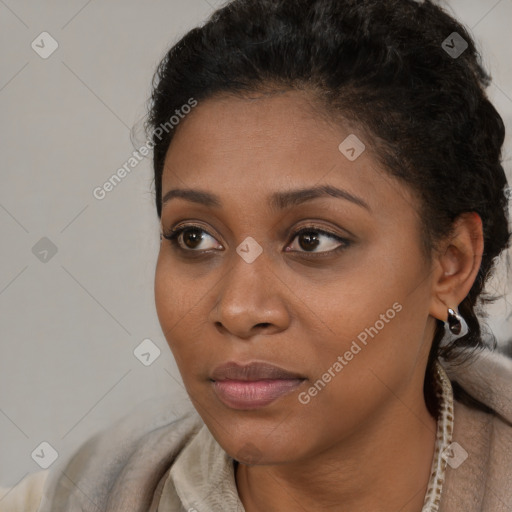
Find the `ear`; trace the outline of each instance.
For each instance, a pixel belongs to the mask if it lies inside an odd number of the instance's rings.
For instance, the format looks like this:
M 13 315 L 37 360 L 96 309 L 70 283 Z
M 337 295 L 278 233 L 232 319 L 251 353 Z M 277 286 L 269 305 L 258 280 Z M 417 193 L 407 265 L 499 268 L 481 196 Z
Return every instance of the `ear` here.
M 431 296 L 430 315 L 436 318 L 446 322 L 448 315 L 448 307 L 457 311 L 458 306 L 469 292 L 475 280 L 481 264 L 484 244 L 483 239 L 483 230 L 481 218 L 476 212 L 466 212 L 456 217 L 453 236 L 442 243 L 433 261 L 432 292 Z

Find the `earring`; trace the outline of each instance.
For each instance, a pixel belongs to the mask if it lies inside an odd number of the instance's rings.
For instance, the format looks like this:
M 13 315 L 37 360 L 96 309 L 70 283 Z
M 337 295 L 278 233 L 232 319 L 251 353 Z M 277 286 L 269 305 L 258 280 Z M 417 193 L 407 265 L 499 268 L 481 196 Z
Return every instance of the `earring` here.
M 448 308 L 448 318 L 446 323 L 445 321 L 445 332 L 447 324 L 451 334 L 450 338 L 455 339 L 463 336 L 467 334 L 469 330 L 467 324 L 465 320 L 459 313 L 455 311 L 451 308 Z

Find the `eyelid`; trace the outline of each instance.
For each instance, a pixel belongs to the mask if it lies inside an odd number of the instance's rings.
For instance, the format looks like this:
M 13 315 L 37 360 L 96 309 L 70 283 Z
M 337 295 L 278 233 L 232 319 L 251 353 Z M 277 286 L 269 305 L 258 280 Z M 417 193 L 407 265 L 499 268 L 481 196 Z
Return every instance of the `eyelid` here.
M 316 231 L 323 234 L 331 236 L 332 238 L 343 239 L 341 236 L 333 232 L 326 228 L 313 224 L 306 224 L 308 225 L 303 225 L 293 230 L 290 240 L 291 241 L 300 233 L 307 230 Z

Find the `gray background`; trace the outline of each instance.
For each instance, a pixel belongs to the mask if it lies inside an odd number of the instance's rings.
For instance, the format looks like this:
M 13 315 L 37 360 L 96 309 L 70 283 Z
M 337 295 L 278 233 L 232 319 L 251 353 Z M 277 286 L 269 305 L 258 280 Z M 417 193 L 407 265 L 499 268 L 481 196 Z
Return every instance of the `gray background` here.
M 31 2 L 27 0 L 0 0 L 0 33 L 2 52 L 0 58 L 1 166 L 0 209 L 1 250 L 0 283 L 0 486 L 12 486 L 28 473 L 41 469 L 30 456 L 43 440 L 51 444 L 62 457 L 94 433 L 151 396 L 166 395 L 177 416 L 188 404 L 176 366 L 160 329 L 154 306 L 153 277 L 159 242 L 159 228 L 154 203 L 150 157 L 142 161 L 102 201 L 93 198 L 92 189 L 102 185 L 134 152 L 129 129 L 144 115 L 152 75 L 165 50 L 189 29 L 201 22 L 222 2 L 211 0 L 100 1 L 88 0 Z M 512 0 L 453 0 L 446 5 L 471 28 L 495 80 L 488 93 L 505 120 L 508 132 L 504 158 L 507 172 L 511 177 L 512 75 L 510 21 L 512 17 Z M 500 342 L 510 338 L 510 294 L 491 308 L 489 322 Z M 51 56 L 43 60 L 30 46 L 44 30 L 50 33 L 60 46 Z M 150 339 L 162 354 L 147 367 L 134 356 L 134 349 L 145 339 Z M 57 254 L 33 254 L 34 247 L 45 236 L 57 247 Z M 489 291 L 506 292 L 507 278 L 501 261 L 498 273 Z

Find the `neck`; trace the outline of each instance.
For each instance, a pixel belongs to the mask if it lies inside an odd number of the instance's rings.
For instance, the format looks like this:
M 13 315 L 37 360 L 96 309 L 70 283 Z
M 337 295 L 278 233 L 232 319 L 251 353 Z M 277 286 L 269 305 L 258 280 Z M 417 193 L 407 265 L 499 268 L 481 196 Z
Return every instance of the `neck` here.
M 293 510 L 351 512 L 367 511 L 380 512 L 421 512 L 430 477 L 436 437 L 436 421 L 429 413 L 422 397 L 404 401 L 393 398 L 376 419 L 375 415 L 354 434 L 319 454 L 286 464 L 253 466 L 238 464 L 235 473 L 238 492 L 246 512 L 266 512 L 270 510 Z M 415 407 L 409 405 L 420 403 Z

